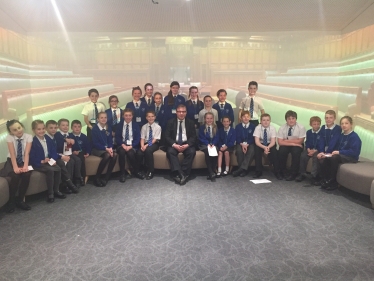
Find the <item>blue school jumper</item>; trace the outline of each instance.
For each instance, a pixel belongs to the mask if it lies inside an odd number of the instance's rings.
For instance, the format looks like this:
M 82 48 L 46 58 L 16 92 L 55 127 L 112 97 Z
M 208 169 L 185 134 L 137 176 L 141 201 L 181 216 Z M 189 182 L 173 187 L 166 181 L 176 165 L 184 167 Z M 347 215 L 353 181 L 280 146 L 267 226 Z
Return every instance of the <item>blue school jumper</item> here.
M 115 124 L 113 124 L 113 112 L 111 108 L 110 108 L 105 111 L 107 115 L 107 125 L 113 128 L 114 125 L 115 127 Z M 117 124 L 120 123 L 120 122 L 123 118 L 123 111 L 122 109 L 118 107 L 116 110 L 118 111 L 118 109 L 120 113 L 119 117 L 120 116 L 119 120 L 117 120 Z M 113 132 L 113 129 L 112 130 Z
M 29 161 L 30 165 L 34 168 L 39 168 L 42 164 L 40 162 L 46 158 L 44 152 L 43 148 L 37 136 L 34 136 L 30 152 L 30 156 Z M 45 136 L 48 153 L 48 158 L 52 158 L 55 160 L 59 159 L 59 155 L 57 153 L 55 144 L 51 138 L 46 135 Z
M 106 150 L 106 148 L 111 148 L 113 147 L 113 143 L 112 132 L 109 126 L 106 130 L 102 130 L 97 126 L 99 125 L 94 125 L 92 129 L 92 142 L 93 148 L 97 149 L 98 150 Z
M 305 149 L 311 149 L 311 150 L 315 149 L 319 151 L 321 138 L 320 131 L 317 133 L 313 133 L 313 130 L 311 129 L 309 129 L 306 133 Z
M 223 127 L 219 129 L 218 133 L 219 137 L 219 141 L 218 146 L 221 147 L 225 144 L 227 148 L 230 148 L 234 146 L 236 141 L 236 133 L 235 129 L 230 127 L 230 128 L 227 134 L 226 133 L 224 129 L 224 127 Z
M 342 132 L 339 136 L 339 138 L 333 150 L 332 151 L 338 150 L 339 154 L 347 156 L 353 158 L 358 161 L 361 150 L 361 146 L 362 144 L 361 140 L 357 134 L 353 130 L 350 134 L 346 135 L 345 136 Z
M 200 127 L 200 123 L 198 122 L 199 116 L 198 118 L 199 113 L 203 108 L 204 110 L 204 103 L 201 101 L 197 101 L 197 103 L 195 106 L 191 100 L 189 100 L 187 101 L 186 102 L 187 113 L 186 117 L 191 120 L 195 122 L 194 123 L 198 129 Z M 197 118 L 194 117 L 197 115 Z
M 76 136 L 72 133 L 70 133 L 69 136 L 70 138 L 75 140 L 75 142 L 72 148 L 72 151 L 80 151 L 84 153 L 85 154 L 90 154 L 91 152 L 91 148 L 90 143 L 86 135 L 82 133 L 81 132 L 80 136 Z
M 134 149 L 138 149 L 140 146 L 140 129 L 136 122 L 132 122 L 132 135 L 133 139 L 132 142 L 132 146 Z M 124 127 L 124 120 L 123 120 L 118 124 L 117 129 L 115 135 L 116 142 L 118 146 L 118 147 L 123 145 L 121 144 L 123 144 L 127 145 L 123 137 L 123 130 L 125 130 L 127 129 L 122 127 Z
M 151 103 L 149 107 L 148 104 L 148 98 L 143 97 L 140 99 L 141 101 L 146 103 L 146 104 L 149 109 L 153 109 L 152 108 L 155 103 L 152 95 L 151 99 Z
M 218 127 L 221 128 L 223 127 L 222 122 L 222 118 L 226 116 L 228 116 L 229 117 L 231 121 L 231 125 L 229 126 L 233 127 L 234 117 L 234 112 L 232 107 L 229 103 L 225 102 L 225 104 L 222 111 L 222 108 L 221 110 L 220 102 L 218 102 L 213 105 L 213 108 L 217 110 L 218 114 L 218 119 L 220 119 L 216 122 Z
M 65 138 L 61 132 L 59 131 L 54 135 L 54 139 L 57 147 L 56 146 L 57 153 L 62 154 L 63 154 L 63 150 L 64 146 Z M 67 133 L 67 138 L 70 138 L 69 133 Z M 49 137 L 48 135 L 45 136 Z
M 332 130 L 326 129 L 326 125 L 323 125 L 320 130 L 319 133 L 321 137 L 318 150 L 320 152 L 331 153 L 337 142 L 339 138 L 342 131 L 341 127 L 339 125 L 335 125 L 334 129 Z
M 179 95 L 178 94 L 175 98 L 174 103 L 173 105 L 168 105 L 168 96 L 165 97 L 164 100 L 165 114 L 166 122 L 171 119 L 176 118 L 176 113 L 172 113 L 174 109 L 176 112 L 176 108 L 181 104 L 185 105 L 185 100 L 183 96 Z
M 167 120 L 165 118 L 165 107 L 162 103 L 159 107 L 159 109 L 157 113 L 156 110 L 156 104 L 154 103 L 149 109 L 155 112 L 156 116 L 155 122 L 160 126 L 163 131 L 166 127 Z
M 248 144 L 252 144 L 254 143 L 254 139 L 253 134 L 256 126 L 254 124 L 248 123 L 248 128 L 245 129 L 243 126 L 243 123 L 239 123 L 235 128 L 236 136 L 236 143 L 239 144 L 245 142 Z
M 145 124 L 147 123 L 146 117 L 146 113 L 148 109 L 148 107 L 146 103 L 140 100 L 138 109 L 136 109 L 134 104 L 133 101 L 127 103 L 126 108 L 129 108 L 133 110 L 134 114 L 132 121 L 132 122 L 136 122 L 140 128 Z M 141 120 L 138 122 L 136 121 L 138 117 Z
M 207 131 L 206 134 L 204 131 L 206 127 L 205 125 L 201 125 L 199 129 L 199 144 L 202 145 L 209 146 L 207 145 L 211 144 L 217 147 L 219 139 L 218 134 L 218 132 L 211 138 Z

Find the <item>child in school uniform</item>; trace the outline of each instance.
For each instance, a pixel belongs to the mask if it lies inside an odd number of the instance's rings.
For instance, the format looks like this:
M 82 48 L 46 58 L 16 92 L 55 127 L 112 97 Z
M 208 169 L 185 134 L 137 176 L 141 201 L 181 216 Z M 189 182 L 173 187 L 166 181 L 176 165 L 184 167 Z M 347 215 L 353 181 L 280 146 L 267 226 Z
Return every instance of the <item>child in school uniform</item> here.
M 70 177 L 75 185 L 83 185 L 84 180 L 81 174 L 81 159 L 72 153 L 72 148 L 75 142 L 74 138 L 71 138 L 69 134 L 69 120 L 63 118 L 57 121 L 59 130 L 54 136 L 56 140 L 57 144 L 57 153 L 67 155 L 70 157 L 69 163 L 70 161 L 73 167 L 73 169 L 69 173 Z
M 249 167 L 254 158 L 254 139 L 253 134 L 256 126 L 250 123 L 250 113 L 247 111 L 241 111 L 241 118 L 242 122 L 238 124 L 235 128 L 236 136 L 236 155 L 238 163 L 238 169 L 231 174 L 235 177 L 239 176 L 242 177 L 247 176 Z
M 47 203 L 53 203 L 55 198 L 64 199 L 67 197 L 59 191 L 59 188 L 61 180 L 61 171 L 60 167 L 56 164 L 56 160 L 58 156 L 54 142 L 49 138 L 45 138 L 45 126 L 43 120 L 34 120 L 32 123 L 32 129 L 35 135 L 33 138 L 32 146 L 31 146 L 29 163 L 32 165 L 33 169 L 42 173 L 46 174 L 46 182 L 48 190 L 48 194 Z
M 321 127 L 321 118 L 317 116 L 310 117 L 310 126 L 313 127 L 306 132 L 305 150 L 301 153 L 300 162 L 299 174 L 297 178 L 296 177 L 296 182 L 300 182 L 304 180 L 307 176 L 306 175 L 306 169 L 310 158 L 312 158 L 312 169 L 311 173 L 313 178 L 316 178 L 318 174 L 318 166 L 316 165 L 317 161 L 314 160 L 319 152 L 319 147 L 320 147 L 319 143 L 321 139 L 319 132 Z
M 141 128 L 146 122 L 145 114 L 148 109 L 146 102 L 140 100 L 140 99 L 142 92 L 141 88 L 138 85 L 137 87 L 133 87 L 132 90 L 133 101 L 127 103 L 126 108 L 127 110 L 127 108 L 131 109 L 134 113 L 133 119 L 132 121 L 136 123 Z
M 91 141 L 91 132 L 93 127 L 97 122 L 97 118 L 99 113 L 101 112 L 105 112 L 105 105 L 100 102 L 98 102 L 99 94 L 98 90 L 96 89 L 90 89 L 88 92 L 88 97 L 90 98 L 91 102 L 85 105 L 81 113 L 84 117 L 84 122 L 86 123 L 87 127 L 87 136 L 90 141 Z
M 276 177 L 280 179 L 279 173 L 279 169 L 278 152 L 276 148 L 276 139 L 277 133 L 275 128 L 271 124 L 271 116 L 265 113 L 261 115 L 261 124 L 256 127 L 253 135 L 255 139 L 255 160 L 256 170 L 254 178 L 258 178 L 262 176 L 263 171 L 262 158 L 263 152 L 267 155 L 270 161 L 273 165 L 273 171 Z
M 71 127 L 72 131 L 69 136 L 70 136 L 70 138 L 75 140 L 75 144 L 74 142 L 72 149 L 73 155 L 78 156 L 81 161 L 81 176 L 85 179 L 86 177 L 86 170 L 85 159 L 90 155 L 91 151 L 91 146 L 89 141 L 86 135 L 81 132 L 82 126 L 81 122 L 78 120 L 73 120 L 71 123 Z M 85 180 L 81 183 L 81 187 L 85 185 Z
M 181 95 L 179 95 L 180 84 L 176 81 L 173 81 L 170 85 L 170 89 L 167 95 L 164 99 L 165 115 L 165 120 L 169 120 L 175 118 L 176 118 L 176 111 L 177 107 L 181 104 L 185 105 L 185 98 Z
M 146 83 L 144 86 L 144 91 L 145 91 L 144 95 L 141 99 L 141 101 L 144 101 L 147 105 L 149 110 L 152 110 L 152 107 L 154 103 L 153 96 L 153 85 L 150 83 Z
M 219 119 L 216 123 L 219 129 L 223 127 L 222 120 L 223 117 L 228 116 L 233 123 L 234 121 L 234 112 L 232 106 L 228 103 L 226 102 L 227 94 L 226 90 L 220 88 L 217 92 L 217 96 L 219 100 L 218 102 L 213 105 L 213 109 L 215 109 L 218 113 L 218 119 Z M 233 126 L 231 123 L 231 127 Z
M 153 153 L 159 149 L 159 141 L 161 137 L 161 127 L 155 123 L 156 115 L 154 111 L 148 111 L 146 114 L 146 118 L 148 123 L 143 126 L 141 130 L 140 147 L 137 151 L 137 157 L 140 164 L 144 161 L 146 168 L 145 176 L 146 180 L 152 179 L 154 175 L 154 160 Z
M 102 158 L 97 170 L 94 181 L 94 183 L 97 187 L 101 187 L 106 186 L 109 180 L 117 159 L 117 155 L 115 151 L 113 151 L 113 142 L 111 129 L 107 123 L 107 116 L 105 112 L 101 112 L 98 116 L 98 123 L 93 127 L 92 132 L 92 155 L 97 156 Z M 107 171 L 104 179 L 101 178 L 102 173 L 107 165 L 108 165 Z
M 322 126 L 319 133 L 321 138 L 319 144 L 319 152 L 316 157 L 313 158 L 313 165 L 316 165 L 318 171 L 321 171 L 320 160 L 325 153 L 331 154 L 341 134 L 341 127 L 337 124 L 335 124 L 336 118 L 336 114 L 334 110 L 327 110 L 325 113 L 325 125 Z M 320 187 L 322 183 L 320 175 L 317 174 L 317 177 L 313 178 L 313 184 Z
M 24 126 L 17 120 L 11 120 L 5 123 L 9 134 L 6 138 L 8 149 L 8 153 L 7 160 L 3 168 L 0 172 L 0 177 L 10 177 L 9 188 L 9 200 L 7 204 L 7 212 L 11 213 L 15 211 L 15 207 L 25 210 L 29 210 L 32 208 L 23 201 L 29 185 L 31 174 L 28 167 L 29 165 L 29 157 L 32 141 L 32 136 L 24 132 Z M 17 190 L 18 192 L 18 196 L 16 196 Z
M 197 130 L 200 126 L 199 119 L 199 112 L 204 108 L 204 104 L 203 102 L 199 100 L 199 96 L 198 89 L 196 86 L 191 86 L 189 89 L 189 93 L 188 100 L 186 103 L 187 113 L 186 117 L 191 120 L 195 122 L 195 127 Z
M 328 191 L 335 190 L 338 186 L 336 180 L 336 176 L 338 169 L 339 165 L 343 163 L 357 163 L 360 155 L 362 142 L 358 135 L 353 130 L 353 122 L 352 118 L 348 116 L 345 116 L 340 119 L 340 124 L 342 131 L 336 144 L 335 145 L 331 154 L 325 153 L 321 158 L 321 171 L 323 178 L 323 182 L 320 189 L 330 190 Z
M 199 113 L 199 120 L 198 120 L 201 125 L 203 125 L 205 121 L 205 115 L 207 112 L 211 112 L 213 114 L 214 118 L 214 122 L 217 123 L 218 119 L 218 111 L 213 108 L 212 107 L 212 102 L 213 100 L 211 96 L 207 95 L 203 98 L 204 103 L 204 107 Z
M 229 116 L 225 116 L 221 119 L 223 127 L 218 130 L 219 139 L 218 146 L 218 171 L 215 177 L 219 178 L 221 175 L 224 176 L 228 175 L 230 166 L 230 154 L 235 150 L 236 134 L 235 129 L 231 127 L 231 120 Z M 225 169 L 222 173 L 222 163 L 223 155 L 225 160 Z
M 251 112 L 250 113 L 251 120 L 250 122 L 256 126 L 259 124 L 259 116 L 265 113 L 265 111 L 260 98 L 256 97 L 256 93 L 258 88 L 258 83 L 255 81 L 250 81 L 248 85 L 248 92 L 244 98 L 242 100 L 239 106 L 239 122 L 240 120 L 241 113 L 243 110 Z
M 64 149 L 64 138 L 60 133 L 59 137 L 62 138 L 58 141 L 56 137 L 57 133 L 57 127 L 58 123 L 53 120 L 48 120 L 46 123 L 46 131 L 45 138 L 51 140 L 54 147 L 57 153 L 57 158 L 53 158 L 56 162 L 57 166 L 59 166 L 61 170 L 61 185 L 59 189 L 61 192 L 66 194 L 77 193 L 79 192 L 78 188 L 75 186 L 72 180 L 72 176 L 74 172 L 74 168 L 75 162 L 70 158 L 70 154 L 69 156 L 62 152 L 66 149 Z M 68 139 L 69 143 L 73 143 L 71 139 Z M 79 159 L 79 164 L 81 163 Z
M 208 169 L 208 177 L 212 182 L 216 182 L 216 176 L 215 171 L 217 163 L 217 156 L 210 156 L 209 153 L 208 148 L 217 150 L 217 146 L 219 141 L 219 137 L 217 127 L 214 121 L 214 116 L 212 112 L 207 112 L 204 117 L 204 125 L 200 126 L 199 131 L 199 149 L 204 152 L 205 157 L 205 161 Z
M 114 150 L 116 148 L 115 137 L 115 133 L 117 125 L 119 124 L 123 117 L 123 110 L 119 107 L 118 106 L 119 101 L 117 96 L 115 95 L 111 95 L 108 100 L 109 102 L 109 108 L 105 111 L 107 114 L 107 123 L 111 128 L 113 139 L 113 146 Z
M 133 121 L 133 112 L 130 108 L 126 108 L 123 113 L 124 117 L 120 124 L 117 126 L 116 137 L 116 141 L 118 145 L 117 152 L 119 156 L 119 162 L 121 175 L 120 180 L 122 183 L 126 181 L 126 172 L 125 168 L 126 158 L 128 158 L 129 162 L 133 169 L 132 174 L 138 178 L 143 180 L 145 178 L 144 174 L 140 170 L 140 164 L 137 160 L 136 154 L 136 150 L 139 149 L 140 141 L 140 129 L 137 123 Z
M 277 135 L 277 139 L 279 147 L 278 153 L 280 166 L 280 170 L 279 179 L 283 179 L 286 168 L 287 159 L 290 152 L 292 157 L 291 171 L 290 175 L 286 179 L 287 181 L 291 181 L 295 180 L 298 174 L 300 159 L 301 154 L 303 150 L 303 146 L 306 133 L 305 127 L 298 123 L 297 122 L 297 113 L 291 110 L 288 110 L 285 115 L 286 124 L 281 126 L 278 131 Z

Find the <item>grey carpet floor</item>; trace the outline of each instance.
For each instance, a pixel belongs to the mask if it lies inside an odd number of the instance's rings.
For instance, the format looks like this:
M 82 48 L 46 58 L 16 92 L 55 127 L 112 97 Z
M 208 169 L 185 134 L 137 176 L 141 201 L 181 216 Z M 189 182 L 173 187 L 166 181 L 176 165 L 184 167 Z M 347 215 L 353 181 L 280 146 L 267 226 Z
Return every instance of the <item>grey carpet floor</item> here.
M 374 280 L 374 213 L 366 199 L 357 201 L 340 190 L 330 193 L 322 192 L 319 188 L 302 183 L 279 181 L 267 184 L 255 185 L 248 181 L 252 178 L 222 178 L 213 184 L 198 172 L 196 178 L 181 187 L 168 180 L 166 172 L 157 176 L 151 181 L 128 179 L 124 185 L 113 179 L 106 188 L 99 188 L 89 185 L 82 187 L 79 195 L 70 195 L 64 200 L 56 199 L 55 204 L 47 204 L 41 196 L 29 199 L 32 210 L 27 212 L 19 210 L 12 214 L 1 213 L 0 218 L 0 280 L 316 280 Z

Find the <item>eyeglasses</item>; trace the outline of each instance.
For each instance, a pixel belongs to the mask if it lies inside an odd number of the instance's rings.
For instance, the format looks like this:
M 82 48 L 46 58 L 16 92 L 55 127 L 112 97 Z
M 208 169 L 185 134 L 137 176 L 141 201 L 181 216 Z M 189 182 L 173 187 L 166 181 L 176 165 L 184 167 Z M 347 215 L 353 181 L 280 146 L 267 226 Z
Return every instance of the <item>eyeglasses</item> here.
M 118 102 L 118 100 L 112 100 L 109 102 Z
M 186 111 L 175 111 L 178 113 L 186 113 Z

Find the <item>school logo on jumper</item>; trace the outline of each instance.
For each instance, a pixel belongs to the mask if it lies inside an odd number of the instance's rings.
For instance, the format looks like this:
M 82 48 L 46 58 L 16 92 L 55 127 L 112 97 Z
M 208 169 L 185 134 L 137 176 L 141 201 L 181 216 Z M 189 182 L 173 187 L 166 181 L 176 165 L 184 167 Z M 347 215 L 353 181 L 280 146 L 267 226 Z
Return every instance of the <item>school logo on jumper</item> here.
M 249 133 L 252 133 L 252 130 L 249 130 Z
M 229 111 L 228 109 L 225 110 L 227 114 Z
M 80 145 L 84 144 L 83 143 L 83 141 L 79 140 L 78 143 Z
M 319 134 L 318 136 L 317 134 L 317 140 L 321 139 L 320 138 Z
M 145 111 L 145 108 L 142 108 L 142 111 Z
M 109 136 L 110 135 L 109 131 L 106 130 L 106 135 Z

